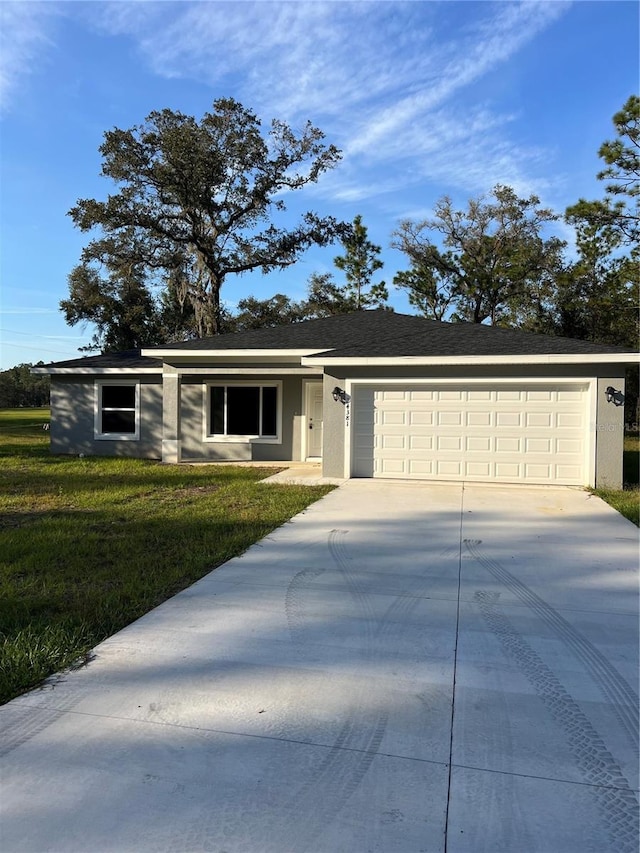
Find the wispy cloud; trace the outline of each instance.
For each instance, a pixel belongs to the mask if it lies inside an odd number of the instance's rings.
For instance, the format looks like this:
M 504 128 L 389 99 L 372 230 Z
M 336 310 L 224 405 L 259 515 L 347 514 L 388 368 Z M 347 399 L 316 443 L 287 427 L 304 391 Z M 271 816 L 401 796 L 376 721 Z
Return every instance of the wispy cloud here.
M 498 182 L 509 184 L 518 192 L 544 192 L 550 181 L 537 166 L 548 165 L 548 153 L 522 145 L 507 130 L 517 117 L 496 112 L 489 103 L 471 105 L 464 98 L 464 89 L 509 60 L 525 45 L 566 11 L 568 3 L 531 2 L 525 3 L 486 4 L 485 16 L 460 34 L 438 45 L 421 64 L 419 91 L 392 101 L 379 111 L 369 109 L 361 118 L 345 147 L 347 157 L 363 157 L 372 165 L 397 163 L 410 158 L 414 164 L 413 181 L 429 180 L 452 185 L 470 191 L 481 191 Z
M 237 86 L 253 106 L 287 119 L 332 116 L 348 118 L 344 112 L 414 86 L 416 48 L 429 39 L 432 3 L 309 2 L 215 2 L 209 3 L 180 4 L 177 13 L 150 27 L 147 20 L 144 30 L 137 23 L 132 29 L 144 57 L 156 73 L 168 77 L 192 77 L 218 88 L 227 84 Z M 121 31 L 119 19 L 115 26 Z
M 43 47 L 51 45 L 50 30 L 52 21 L 57 14 L 56 4 L 41 2 L 0 2 L 0 110 L 6 110 L 23 78 L 31 73 L 43 51 Z
M 233 94 L 266 118 L 277 116 L 295 124 L 311 118 L 344 150 L 344 163 L 331 179 L 323 179 L 321 192 L 341 201 L 356 201 L 382 195 L 423 180 L 452 182 L 467 191 L 483 190 L 499 181 L 511 184 L 517 191 L 542 190 L 546 182 L 535 175 L 543 153 L 520 145 L 510 132 L 514 117 L 497 113 L 489 102 L 480 105 L 464 103 L 465 90 L 510 60 L 537 35 L 566 12 L 570 2 L 541 0 L 471 4 L 461 27 L 459 9 L 452 27 L 446 3 L 386 2 L 210 2 L 167 4 L 101 4 L 95 20 L 102 31 L 134 38 L 143 59 L 156 74 L 166 77 L 194 79 L 209 84 L 217 95 Z M 387 177 L 383 183 L 369 179 L 366 171 L 384 165 Z M 414 165 L 410 172 L 404 164 L 410 158 Z
M 568 4 L 544 2 L 526 2 L 522 3 L 485 4 L 489 11 L 483 19 L 458 36 L 434 46 L 413 70 L 419 74 L 419 91 L 393 101 L 377 114 L 371 109 L 347 148 L 350 153 L 373 152 L 386 152 L 389 143 L 395 148 L 396 141 L 413 128 L 429 126 L 425 120 L 437 109 L 450 102 L 457 93 L 512 57 L 542 29 L 557 18 Z
M 129 35 L 137 37 L 142 36 L 149 27 L 161 26 L 167 12 L 173 4 L 162 2 L 139 2 L 139 0 L 106 0 L 106 2 L 96 2 L 78 5 L 76 12 L 89 24 L 106 35 Z
M 395 216 L 406 204 L 405 194 L 427 184 L 440 184 L 474 194 L 485 192 L 497 183 L 509 184 L 518 194 L 527 195 L 533 193 L 544 196 L 555 181 L 548 174 L 550 151 L 512 141 L 508 129 L 515 116 L 494 114 L 480 104 L 471 109 L 452 105 L 430 113 L 424 124 L 409 125 L 388 141 L 384 149 L 368 155 L 350 155 L 337 170 L 325 176 L 314 192 L 323 197 L 348 202 L 359 202 L 377 198 Z
M 325 177 L 317 192 L 348 204 L 395 193 L 425 181 L 447 183 L 473 193 L 499 182 L 511 184 L 517 192 L 543 192 L 549 179 L 544 153 L 520 144 L 512 130 L 515 117 L 499 113 L 490 101 L 480 104 L 466 100 L 464 91 L 507 62 L 566 11 L 570 2 L 541 0 L 469 4 L 469 14 L 450 16 L 446 4 L 423 2 L 245 2 L 106 2 L 87 4 L 0 2 L 3 35 L 0 62 L 0 106 L 6 107 L 22 78 L 34 68 L 45 47 L 52 46 L 52 22 L 57 15 L 74 16 L 105 36 L 130 37 L 144 63 L 160 77 L 192 79 L 212 86 L 212 97 L 233 94 L 266 119 L 276 116 L 296 125 L 311 118 L 344 150 L 344 161 L 337 171 Z M 372 174 L 383 166 L 384 181 Z

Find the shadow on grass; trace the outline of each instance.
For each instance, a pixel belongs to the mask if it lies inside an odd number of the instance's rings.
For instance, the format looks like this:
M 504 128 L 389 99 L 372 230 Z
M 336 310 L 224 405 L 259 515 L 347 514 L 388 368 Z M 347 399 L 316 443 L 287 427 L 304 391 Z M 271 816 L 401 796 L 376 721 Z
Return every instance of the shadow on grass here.
M 50 513 L 28 523 L 25 528 L 5 529 L 5 568 L 0 588 L 0 702 L 40 683 L 45 676 L 72 663 L 103 639 L 116 632 L 229 559 L 240 554 L 284 520 L 283 513 L 264 511 L 264 519 L 249 518 L 246 522 L 221 518 L 222 513 L 202 513 L 187 505 L 179 512 L 159 514 L 156 519 L 138 519 L 112 512 Z M 303 508 L 309 500 L 295 501 L 289 506 L 295 510 Z M 252 516 L 248 503 L 244 510 Z

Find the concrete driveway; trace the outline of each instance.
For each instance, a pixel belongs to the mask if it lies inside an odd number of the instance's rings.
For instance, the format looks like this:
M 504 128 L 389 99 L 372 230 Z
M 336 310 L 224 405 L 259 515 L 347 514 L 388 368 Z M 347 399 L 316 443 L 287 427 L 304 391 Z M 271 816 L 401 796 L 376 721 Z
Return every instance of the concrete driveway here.
M 9 852 L 210 851 L 217 853 L 393 853 L 530 853 L 638 853 L 638 530 L 599 500 L 578 490 L 352 480 L 258 544 L 98 647 L 92 664 L 0 708 L 2 775 L 0 848 Z

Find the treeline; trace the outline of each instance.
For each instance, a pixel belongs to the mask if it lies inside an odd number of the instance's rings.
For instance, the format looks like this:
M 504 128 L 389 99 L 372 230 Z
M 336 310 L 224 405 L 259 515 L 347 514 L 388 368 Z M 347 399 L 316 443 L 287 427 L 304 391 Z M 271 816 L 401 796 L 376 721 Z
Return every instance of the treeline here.
M 0 408 L 41 407 L 48 407 L 50 403 L 50 376 L 32 375 L 30 371 L 33 366 L 43 365 L 42 360 L 36 365 L 26 363 L 20 364 L 0 373 Z
M 96 331 L 88 351 L 114 351 L 227 332 L 304 320 L 363 308 L 387 307 L 388 285 L 373 279 L 382 266 L 381 248 L 370 242 L 360 215 L 348 223 L 307 211 L 293 228 L 277 224 L 291 193 L 315 182 L 341 160 L 341 151 L 325 143 L 323 133 L 309 123 L 298 133 L 276 119 L 265 133 L 256 115 L 233 99 L 218 99 L 201 120 L 168 109 L 151 113 L 140 127 L 107 131 L 101 149 L 103 175 L 112 179 L 118 189 L 105 200 L 82 199 L 68 212 L 77 227 L 93 235 L 69 277 L 69 297 L 60 304 L 69 325 L 91 322 Z M 435 319 L 496 324 L 635 348 L 638 340 L 638 257 L 640 173 L 640 98 L 633 95 L 613 118 L 616 138 L 601 145 L 603 197 L 595 201 L 579 200 L 561 214 L 542 206 L 535 195 L 523 198 L 502 184 L 458 210 L 447 195 L 436 201 L 431 219 L 402 221 L 390 237 L 390 245 L 404 254 L 408 266 L 392 278 L 391 286 L 404 290 L 416 312 Z M 296 301 L 282 292 L 262 301 L 249 294 L 230 312 L 220 296 L 227 277 L 258 269 L 265 273 L 293 265 L 310 246 L 323 246 L 340 243 L 343 250 L 334 260 L 337 273 L 316 273 L 308 280 L 306 298 Z M 574 228 L 576 253 L 552 233 L 558 219 Z
M 298 132 L 276 119 L 265 133 L 256 115 L 233 99 L 218 99 L 201 120 L 168 109 L 151 113 L 140 127 L 107 131 L 101 148 L 102 174 L 116 184 L 106 201 L 82 199 L 68 212 L 77 228 L 92 235 L 69 279 L 69 296 L 60 305 L 69 325 L 90 322 L 96 331 L 87 352 L 125 350 L 202 336 L 289 323 L 366 308 L 388 308 L 389 286 L 405 291 L 415 311 L 433 319 L 494 324 L 637 349 L 639 328 L 640 146 L 640 98 L 633 94 L 613 118 L 615 137 L 600 146 L 602 199 L 580 199 L 561 213 L 542 207 L 537 196 L 519 197 L 511 187 L 502 185 L 458 208 L 447 195 L 436 201 L 430 219 L 401 221 L 390 237 L 390 245 L 403 254 L 407 265 L 388 284 L 379 278 L 381 248 L 370 241 L 361 215 L 346 223 L 307 210 L 292 228 L 279 225 L 291 193 L 314 183 L 341 161 L 341 151 L 325 142 L 323 132 L 309 123 Z M 247 295 L 230 311 L 220 296 L 227 277 L 257 270 L 266 273 L 293 265 L 310 246 L 341 245 L 332 271 L 312 274 L 302 300 L 279 292 L 266 300 Z M 3 374 L 3 397 L 11 406 L 42 398 L 45 379 L 25 376 L 27 366 L 21 365 Z M 553 234 L 560 219 L 575 231 L 575 249 Z

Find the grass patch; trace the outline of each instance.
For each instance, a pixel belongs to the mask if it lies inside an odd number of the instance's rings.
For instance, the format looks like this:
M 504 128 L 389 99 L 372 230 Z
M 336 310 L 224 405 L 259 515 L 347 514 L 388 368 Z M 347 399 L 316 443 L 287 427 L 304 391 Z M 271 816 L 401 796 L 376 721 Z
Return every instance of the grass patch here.
M 49 408 L 19 408 L 15 409 L 0 409 L 0 457 L 12 453 L 47 455 L 49 448 L 49 437 L 48 430 L 50 415 Z
M 49 410 L 0 410 L 0 704 L 42 682 L 46 676 L 83 660 L 93 646 L 230 558 L 237 555 L 333 488 L 328 486 L 261 485 L 259 481 L 275 470 L 226 466 L 166 466 L 154 461 L 116 458 L 50 456 L 48 433 L 41 428 L 48 420 Z
M 624 486 L 622 490 L 608 489 L 596 489 L 592 492 L 605 501 L 624 516 L 638 526 L 640 526 L 640 435 L 625 435 L 624 445 L 623 474 Z

